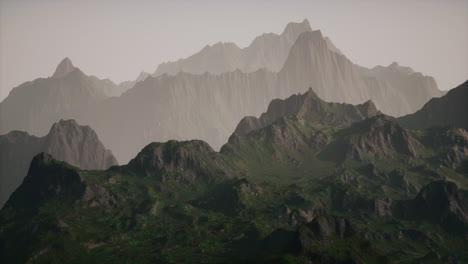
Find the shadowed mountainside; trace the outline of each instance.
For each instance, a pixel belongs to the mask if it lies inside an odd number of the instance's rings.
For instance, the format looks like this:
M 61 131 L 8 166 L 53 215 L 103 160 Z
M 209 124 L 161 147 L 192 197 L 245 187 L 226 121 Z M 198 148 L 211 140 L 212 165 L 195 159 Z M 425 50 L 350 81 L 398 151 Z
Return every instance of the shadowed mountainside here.
M 398 118 L 398 122 L 403 126 L 414 129 L 423 129 L 435 126 L 453 126 L 461 128 L 468 129 L 468 81 L 467 81 L 457 87 L 450 90 L 447 94 L 442 97 L 432 99 L 424 105 L 421 109 L 414 113 Z
M 39 138 L 20 131 L 13 131 L 5 135 L 0 135 L 0 207 L 7 200 L 10 195 L 21 183 L 26 175 L 32 158 L 38 153 L 43 152 L 51 154 L 57 159 L 65 161 L 75 166 L 85 169 L 105 169 L 118 164 L 111 151 L 107 150 L 99 140 L 95 132 L 89 126 L 80 126 L 73 120 L 61 120 L 51 127 L 49 132 L 45 137 Z

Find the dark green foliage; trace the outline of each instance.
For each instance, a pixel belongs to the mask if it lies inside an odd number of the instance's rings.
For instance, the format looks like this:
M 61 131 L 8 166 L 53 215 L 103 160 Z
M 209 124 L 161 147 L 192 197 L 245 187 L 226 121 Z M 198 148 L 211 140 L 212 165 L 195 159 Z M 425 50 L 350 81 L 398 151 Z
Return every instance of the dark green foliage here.
M 330 127 L 292 117 L 281 119 L 266 127 L 241 136 L 234 134 L 219 154 L 201 141 L 151 143 L 128 165 L 101 171 L 83 171 L 45 157 L 36 158 L 23 185 L 16 191 L 0 214 L 0 263 L 155 263 L 438 263 L 463 263 L 468 261 L 467 234 L 467 195 L 468 179 L 465 173 L 464 131 L 406 131 L 386 117 L 376 117 L 349 128 Z M 455 145 L 457 152 L 446 156 Z

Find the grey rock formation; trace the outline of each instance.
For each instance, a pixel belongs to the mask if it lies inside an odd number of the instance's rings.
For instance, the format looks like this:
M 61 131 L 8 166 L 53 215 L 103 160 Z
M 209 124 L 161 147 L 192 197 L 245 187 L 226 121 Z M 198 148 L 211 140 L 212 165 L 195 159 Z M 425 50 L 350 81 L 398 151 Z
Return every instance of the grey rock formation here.
M 179 142 L 177 141 L 169 141 L 165 143 L 152 143 L 146 146 L 135 158 L 130 161 L 126 167 L 143 175 L 147 175 L 151 176 L 163 174 L 161 181 L 193 182 L 198 180 L 209 181 L 214 179 L 218 176 L 222 175 L 222 179 L 226 176 L 224 171 L 228 172 L 227 166 L 223 166 L 223 162 L 212 148 L 205 142 L 197 140 Z M 222 173 L 218 168 L 219 167 L 226 168 Z
M 302 227 L 299 232 L 301 244 L 305 246 L 310 245 L 315 241 L 324 241 L 326 238 L 334 235 L 338 237 L 343 238 L 348 237 L 354 234 L 354 230 L 352 229 L 351 225 L 347 219 L 331 216 L 325 216 L 327 215 L 317 217 L 311 222 Z
M 398 119 L 398 122 L 403 126 L 414 129 L 423 129 L 435 126 L 452 126 L 468 130 L 468 81 L 467 81 L 455 88 L 450 90 L 447 94 L 440 98 L 435 98 L 426 103 L 420 110 L 415 113 L 404 116 Z
M 293 116 L 305 120 L 327 125 L 336 126 L 347 126 L 354 122 L 363 120 L 380 114 L 372 101 L 368 101 L 363 104 L 355 106 L 350 104 L 328 103 L 319 98 L 313 90 L 309 89 L 305 94 L 293 95 L 284 100 L 276 99 L 269 104 L 267 112 L 263 113 L 259 118 L 249 116 L 243 118 L 236 128 L 235 132 L 241 135 L 245 135 L 251 131 L 266 127 L 282 117 L 289 117 Z
M 13 131 L 5 135 L 0 136 L 0 206 L 4 203 L 13 191 L 19 186 L 26 174 L 32 158 L 37 154 L 41 152 L 45 152 L 53 155 L 56 159 L 66 161 L 75 166 L 85 169 L 106 169 L 113 165 L 117 165 L 117 161 L 109 150 L 107 150 L 99 140 L 95 132 L 89 126 L 80 126 L 73 120 L 62 120 L 53 125 L 47 136 L 40 138 L 32 136 L 25 132 L 17 131 Z
M 390 157 L 396 154 L 406 155 L 409 158 L 413 158 L 418 156 L 418 151 L 423 145 L 416 139 L 405 129 L 401 127 L 388 117 L 383 115 L 379 115 L 355 124 L 341 132 L 343 135 L 343 149 L 341 150 L 344 155 L 344 158 L 351 158 L 359 160 Z

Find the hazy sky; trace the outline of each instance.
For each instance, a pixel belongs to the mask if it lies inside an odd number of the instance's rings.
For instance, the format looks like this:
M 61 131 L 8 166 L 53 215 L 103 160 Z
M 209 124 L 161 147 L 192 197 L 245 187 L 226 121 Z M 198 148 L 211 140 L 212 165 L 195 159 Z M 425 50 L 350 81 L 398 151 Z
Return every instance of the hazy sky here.
M 7 96 L 12 87 L 36 78 L 50 76 L 61 59 L 67 56 L 86 73 L 118 82 L 135 79 L 141 70 L 153 72 L 159 63 L 191 55 L 205 46 L 220 41 L 231 41 L 244 48 L 258 35 L 269 32 L 281 33 L 288 22 L 309 19 L 312 29 L 320 29 L 352 61 L 363 66 L 387 65 L 394 61 L 434 77 L 443 91 L 452 88 L 468 79 L 468 0 L 428 0 L 384 1 L 380 0 L 328 1 L 271 0 L 255 1 L 236 0 L 232 1 L 209 0 L 185 1 L 144 1 L 30 0 L 0 0 L 0 100 Z

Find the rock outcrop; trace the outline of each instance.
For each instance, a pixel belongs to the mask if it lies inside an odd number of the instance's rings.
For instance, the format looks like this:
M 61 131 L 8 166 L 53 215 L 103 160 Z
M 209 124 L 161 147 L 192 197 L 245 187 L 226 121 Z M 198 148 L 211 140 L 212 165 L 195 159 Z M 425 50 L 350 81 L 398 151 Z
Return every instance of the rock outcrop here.
M 158 177 L 164 182 L 169 181 L 174 181 L 188 183 L 192 183 L 196 181 L 213 181 L 220 177 L 227 177 L 229 170 L 220 170 L 226 167 L 213 149 L 205 142 L 196 140 L 179 142 L 174 140 L 164 143 L 152 143 L 148 145 L 133 159 L 124 167 L 143 175 Z
M 301 244 L 305 246 L 313 243 L 313 241 L 324 241 L 331 236 L 336 236 L 341 238 L 345 238 L 355 234 L 348 220 L 344 218 L 342 218 L 331 216 L 318 216 L 313 220 L 305 225 L 300 231 L 300 236 Z
M 379 115 L 361 122 L 353 124 L 350 128 L 343 130 L 342 143 L 344 158 L 353 158 L 359 160 L 374 158 L 380 158 L 389 157 L 400 154 L 410 158 L 414 158 L 418 156 L 418 151 L 423 145 L 408 132 L 408 131 L 401 127 L 388 117 L 383 115 Z

